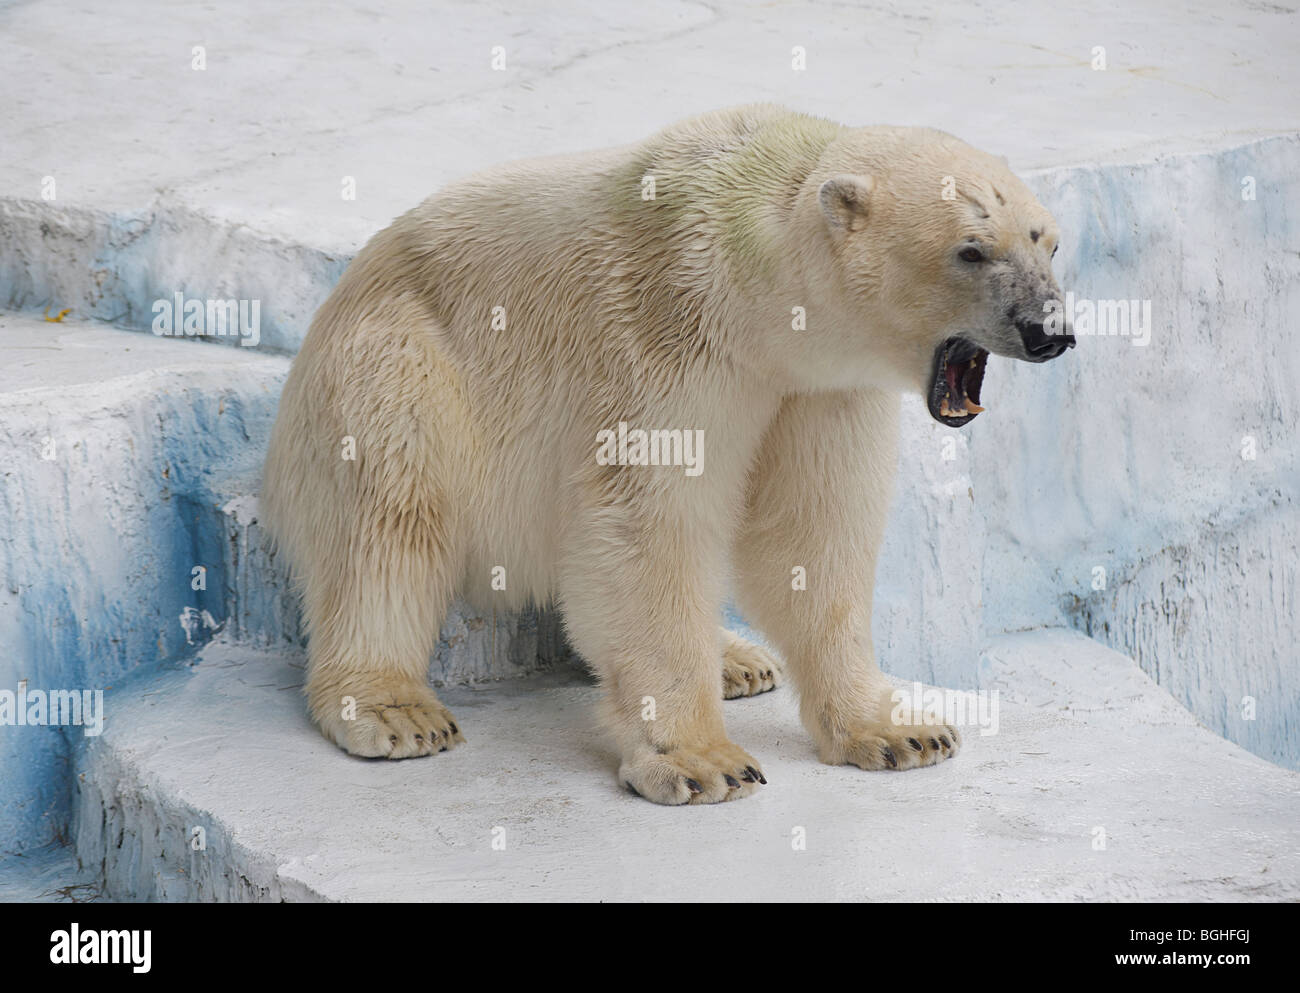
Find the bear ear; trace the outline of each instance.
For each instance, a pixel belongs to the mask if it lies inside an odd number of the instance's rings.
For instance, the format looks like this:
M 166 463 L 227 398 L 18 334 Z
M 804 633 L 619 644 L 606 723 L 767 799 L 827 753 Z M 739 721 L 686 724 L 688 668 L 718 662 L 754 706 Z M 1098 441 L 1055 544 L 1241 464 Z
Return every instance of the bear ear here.
M 871 177 L 864 175 L 840 174 L 826 180 L 819 189 L 819 202 L 824 216 L 829 226 L 838 233 L 851 231 L 862 226 L 867 216 L 869 200 L 875 184 Z

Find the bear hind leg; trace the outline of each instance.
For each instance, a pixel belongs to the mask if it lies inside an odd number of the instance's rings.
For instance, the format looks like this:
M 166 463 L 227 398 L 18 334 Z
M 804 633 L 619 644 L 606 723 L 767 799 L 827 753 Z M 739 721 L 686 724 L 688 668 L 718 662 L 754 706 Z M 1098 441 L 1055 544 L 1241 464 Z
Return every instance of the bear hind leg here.
M 348 550 L 333 562 L 317 560 L 304 590 L 304 605 L 309 634 L 309 671 L 306 688 L 310 712 L 324 735 L 353 755 L 394 759 L 436 754 L 465 741 L 459 725 L 428 684 L 428 663 L 451 592 L 449 561 L 428 524 L 379 514 L 356 532 Z
M 773 653 L 761 645 L 744 638 L 724 627 L 722 631 L 723 699 L 733 699 L 757 695 L 775 689 L 783 683 L 783 675 L 780 663 Z

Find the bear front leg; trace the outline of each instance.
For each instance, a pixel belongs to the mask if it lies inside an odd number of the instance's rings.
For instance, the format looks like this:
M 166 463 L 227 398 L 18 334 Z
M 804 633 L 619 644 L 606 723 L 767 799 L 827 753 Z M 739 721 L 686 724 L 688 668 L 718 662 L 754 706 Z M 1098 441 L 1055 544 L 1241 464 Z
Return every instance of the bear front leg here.
M 863 390 L 788 397 L 766 433 L 750 475 L 744 522 L 736 539 L 737 589 L 740 609 L 782 652 L 800 697 L 801 717 L 825 763 L 894 770 L 934 764 L 957 754 L 961 738 L 953 727 L 916 720 L 896 720 L 892 686 L 876 664 L 871 635 L 873 590 L 878 551 L 888 514 L 897 461 L 899 397 L 882 391 Z
M 571 642 L 597 673 L 602 683 L 601 723 L 612 736 L 620 754 L 619 781 L 646 800 L 669 805 L 723 802 L 749 796 L 766 780 L 757 759 L 727 739 L 722 710 L 723 688 L 719 660 L 723 648 L 719 624 L 725 544 L 718 541 L 719 528 L 679 517 L 671 520 L 642 503 L 642 510 L 612 503 L 586 514 L 574 533 L 581 535 L 565 557 L 559 595 Z

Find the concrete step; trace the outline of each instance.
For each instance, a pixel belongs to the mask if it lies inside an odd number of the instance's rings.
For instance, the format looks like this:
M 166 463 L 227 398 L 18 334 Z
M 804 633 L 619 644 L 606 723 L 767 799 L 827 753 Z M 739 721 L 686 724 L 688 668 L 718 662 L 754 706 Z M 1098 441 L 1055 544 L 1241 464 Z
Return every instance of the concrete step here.
M 0 532 L 0 687 L 13 693 L 24 679 L 32 689 L 103 689 L 139 665 L 185 656 L 222 617 L 226 598 L 216 481 L 249 471 L 257 458 L 248 441 L 265 437 L 288 362 L 281 357 L 135 334 L 89 323 L 58 323 L 0 314 L 0 512 L 7 524 Z M 72 750 L 82 736 L 78 728 L 0 726 L 0 850 L 37 847 L 65 836 L 70 809 Z M 206 589 L 193 589 L 194 568 L 206 567 Z
M 0 511 L 8 523 L 0 537 L 0 689 L 105 689 L 137 668 L 187 658 L 218 633 L 257 646 L 300 648 L 303 644 L 298 605 L 283 561 L 274 555 L 257 520 L 257 486 L 288 358 L 250 349 L 217 347 L 206 342 L 132 333 L 95 322 L 57 321 L 0 313 Z M 72 755 L 83 736 L 77 728 L 0 726 L 0 852 L 31 849 L 65 838 L 70 815 Z M 569 656 L 556 615 L 535 611 L 492 617 L 457 603 L 445 620 L 430 676 L 440 683 L 516 677 L 565 662 Z
M 450 179 L 505 160 L 632 142 L 689 113 L 767 99 L 845 121 L 934 126 L 1008 157 L 1017 170 L 1145 161 L 1157 155 L 1210 152 L 1295 130 L 1297 20 L 1282 6 L 1260 4 L 1190 10 L 1172 0 L 1140 0 L 1116 23 L 1108 0 L 1081 0 L 1064 11 L 988 5 L 806 9 L 722 0 L 705 5 L 675 0 L 611 8 L 597 0 L 577 0 L 537 17 L 497 0 L 447 10 L 410 0 L 390 4 L 381 20 L 355 9 L 302 30 L 314 7 L 304 0 L 269 8 L 253 0 L 230 0 L 218 19 L 202 9 L 162 8 L 131 0 L 132 18 L 52 0 L 3 10 L 0 61 L 31 88 L 16 95 L 0 157 L 0 307 L 76 306 L 81 315 L 149 324 L 148 300 L 184 288 L 197 295 L 263 299 L 270 341 L 288 343 L 299 337 L 342 261 L 378 229 Z M 156 39 L 125 70 L 115 52 L 136 47 L 133 25 L 146 18 Z
M 89 903 L 108 902 L 102 893 L 98 868 L 89 869 L 82 866 L 74 849 L 68 843 L 52 843 L 20 852 L 0 853 L 0 903 Z
M 393 763 L 349 758 L 315 732 L 303 711 L 301 657 L 221 643 L 208 644 L 192 665 L 140 675 L 113 691 L 110 726 L 80 759 L 75 844 L 83 866 L 101 873 L 105 893 L 119 899 L 282 900 L 799 900 L 1279 900 L 1300 898 L 1300 775 L 1260 760 L 1206 729 L 1127 659 L 1075 632 L 1055 629 L 996 638 L 983 656 L 980 679 L 999 701 L 997 732 L 984 737 L 970 727 L 962 756 L 934 768 L 894 774 L 820 765 L 798 720 L 790 689 L 726 704 L 729 734 L 761 759 L 770 784 L 743 802 L 700 808 L 658 808 L 625 792 L 616 781 L 616 760 L 590 722 L 596 688 L 566 672 L 490 686 L 449 688 L 443 694 L 465 731 L 468 745 L 434 758 Z

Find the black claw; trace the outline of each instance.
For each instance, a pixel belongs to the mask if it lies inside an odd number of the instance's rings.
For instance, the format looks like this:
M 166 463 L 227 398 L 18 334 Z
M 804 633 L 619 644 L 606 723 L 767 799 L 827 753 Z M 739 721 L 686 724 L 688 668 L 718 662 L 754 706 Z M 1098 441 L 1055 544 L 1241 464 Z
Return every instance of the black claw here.
M 747 768 L 740 778 L 743 782 L 752 783 L 756 781 L 756 777 L 753 775 L 752 771 Z
M 686 778 L 685 783 L 689 791 L 693 794 L 698 794 L 703 792 L 703 788 L 697 781 L 692 778 Z
M 766 679 L 773 680 L 773 673 L 769 670 L 764 674 Z
M 751 766 L 746 766 L 747 772 L 751 774 L 754 780 L 756 780 L 761 784 L 766 785 L 767 781 L 759 770 Z
M 931 737 L 929 741 L 930 746 L 937 751 L 940 748 L 939 743 L 935 738 Z
M 908 743 L 914 750 L 918 751 L 922 751 L 923 747 L 921 743 L 915 738 L 908 738 Z
M 882 749 L 882 754 L 886 762 L 890 768 L 897 768 L 898 766 L 897 758 L 890 747 L 884 746 Z
M 947 736 L 941 735 L 940 740 L 944 748 L 946 749 L 951 747 L 951 744 Z
M 731 788 L 739 788 L 741 783 L 729 774 L 724 774 L 724 779 Z
M 450 722 L 449 726 L 452 735 L 458 734 L 459 730 L 457 726 L 454 722 Z

